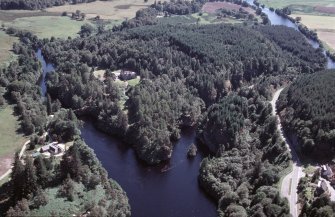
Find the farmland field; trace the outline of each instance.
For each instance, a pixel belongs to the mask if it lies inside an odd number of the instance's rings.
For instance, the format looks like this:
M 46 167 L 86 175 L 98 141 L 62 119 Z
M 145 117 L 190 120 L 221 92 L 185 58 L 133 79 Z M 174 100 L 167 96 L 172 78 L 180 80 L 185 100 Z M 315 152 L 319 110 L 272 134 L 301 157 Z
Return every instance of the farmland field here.
M 304 7 L 313 7 L 317 6 L 330 7 L 335 7 L 335 1 L 333 0 L 321 0 L 323 1 L 315 0 L 260 0 L 258 1 L 262 4 L 264 4 L 268 7 L 279 8 L 283 8 L 289 6 L 295 6 L 293 5 Z
M 50 38 L 51 36 L 63 38 L 67 38 L 68 36 L 75 37 L 79 31 L 81 26 L 88 21 L 78 21 L 72 20 L 68 17 L 54 16 L 37 16 L 33 17 L 28 17 L 18 18 L 9 22 L 5 22 L 6 26 L 12 26 L 21 29 L 27 30 L 32 32 L 41 38 Z
M 45 9 L 49 12 L 54 12 L 61 13 L 65 11 L 72 13 L 78 10 L 86 14 L 87 17 L 94 17 L 98 15 L 103 19 L 112 19 L 117 20 L 129 18 L 133 18 L 138 10 L 149 6 L 155 2 L 154 0 L 150 0 L 146 3 L 142 0 L 115 0 L 111 1 L 98 1 L 90 3 L 79 4 L 75 5 L 67 5 L 56 7 Z
M 302 18 L 301 22 L 309 28 L 309 29 L 316 30 L 321 41 L 325 42 L 328 46 L 332 48 L 332 50 L 335 50 L 335 24 L 334 26 L 335 20 L 335 16 L 321 16 L 311 15 L 293 14 L 292 17 L 300 17 Z

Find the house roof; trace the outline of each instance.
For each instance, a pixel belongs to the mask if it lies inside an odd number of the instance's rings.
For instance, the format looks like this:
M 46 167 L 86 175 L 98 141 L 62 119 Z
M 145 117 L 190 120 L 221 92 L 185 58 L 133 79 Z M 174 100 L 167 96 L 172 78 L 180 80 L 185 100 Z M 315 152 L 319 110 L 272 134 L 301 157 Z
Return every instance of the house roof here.
M 50 145 L 44 145 L 46 146 L 42 146 L 41 149 L 43 151 L 48 151 L 50 147 Z

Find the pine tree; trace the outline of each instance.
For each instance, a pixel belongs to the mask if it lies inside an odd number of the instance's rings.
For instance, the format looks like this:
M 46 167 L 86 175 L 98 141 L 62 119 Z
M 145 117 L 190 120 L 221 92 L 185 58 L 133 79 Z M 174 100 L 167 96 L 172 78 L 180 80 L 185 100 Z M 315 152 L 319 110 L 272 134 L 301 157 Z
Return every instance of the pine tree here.
M 48 115 L 51 115 L 52 113 L 52 102 L 51 98 L 49 94 L 47 94 L 47 111 Z
M 20 200 L 23 198 L 23 194 L 24 180 L 23 181 L 24 173 L 24 166 L 21 161 L 19 157 L 19 153 L 17 152 L 16 151 L 11 176 L 12 198 L 13 202 L 15 203 L 15 202 Z
M 31 157 L 28 157 L 26 161 L 26 163 L 24 173 L 24 186 L 23 190 L 24 192 L 24 196 L 28 196 L 34 194 L 37 190 L 38 187 L 36 173 L 35 168 L 33 164 L 33 161 Z
M 71 177 L 75 180 L 79 180 L 81 172 L 80 172 L 82 168 L 82 164 L 80 156 L 80 153 L 77 145 L 74 145 L 72 151 L 72 158 L 70 167 L 71 173 Z
M 40 156 L 38 156 L 35 161 L 36 169 L 36 173 L 38 182 L 41 187 L 44 188 L 47 186 L 48 180 L 48 174 L 45 163 L 42 157 Z

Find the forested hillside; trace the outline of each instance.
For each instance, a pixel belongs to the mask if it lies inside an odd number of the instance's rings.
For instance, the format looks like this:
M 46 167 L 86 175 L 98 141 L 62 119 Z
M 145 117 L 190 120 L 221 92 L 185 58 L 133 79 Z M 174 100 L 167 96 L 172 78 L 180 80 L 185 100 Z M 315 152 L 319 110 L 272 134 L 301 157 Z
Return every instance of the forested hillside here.
M 218 207 L 220 216 L 289 216 L 289 207 L 285 200 L 281 198 L 278 191 L 273 185 L 279 181 L 282 171 L 287 168 L 290 157 L 283 141 L 281 140 L 276 127 L 278 123 L 271 113 L 272 110 L 270 105 L 263 96 L 259 94 L 259 87 L 264 87 L 265 83 L 260 83 L 253 89 L 246 88 L 240 91 L 238 95 L 232 94 L 225 97 L 217 103 L 211 106 L 203 116 L 200 121 L 197 134 L 201 141 L 208 145 L 215 154 L 215 157 L 204 159 L 201 165 L 199 178 L 201 186 L 211 195 L 219 201 Z
M 1 70 L 0 85 L 6 88 L 5 98 L 11 103 L 15 105 L 15 113 L 19 118 L 21 125 L 20 131 L 31 136 L 27 154 L 20 158 L 18 152 L 15 156 L 15 161 L 13 165 L 10 181 L 0 187 L 0 216 L 62 216 L 79 215 L 88 211 L 94 216 L 104 216 L 108 213 L 113 216 L 130 216 L 130 209 L 126 194 L 116 182 L 110 179 L 93 152 L 81 139 L 79 129 L 80 123 L 72 110 L 62 109 L 59 100 L 52 101 L 49 96 L 45 101 L 41 95 L 39 84 L 41 73 L 41 66 L 36 58 L 33 46 L 38 40 L 31 33 L 16 32 L 22 41 L 14 45 L 13 50 L 18 56 L 18 60 L 11 62 L 9 66 Z M 37 150 L 43 145 L 55 141 L 66 143 L 73 142 L 62 157 L 45 158 L 40 156 L 35 158 L 30 157 L 32 153 Z M 67 207 L 62 210 L 58 207 Z M 50 136 L 45 136 L 47 131 Z
M 24 10 L 37 10 L 46 8 L 54 6 L 58 6 L 63 5 L 67 3 L 75 4 L 80 3 L 86 3 L 95 1 L 97 0 L 0 0 L 0 9 L 5 10 L 11 10 L 15 9 Z
M 283 123 L 288 132 L 298 137 L 298 142 L 303 153 L 311 157 L 321 160 L 333 159 L 335 153 L 334 149 L 335 143 L 334 137 L 335 119 L 335 94 L 335 81 L 334 70 L 329 70 L 325 71 L 322 71 L 315 74 L 304 76 L 298 79 L 285 89 L 281 95 L 278 102 L 278 108 L 283 119 Z
M 326 61 L 321 51 L 313 49 L 310 45 L 306 44 L 305 39 L 293 30 L 269 26 L 261 28 L 257 27 L 226 25 L 208 25 L 202 26 L 186 25 L 182 28 L 167 24 L 149 25 L 116 32 L 109 32 L 71 40 L 44 41 L 43 52 L 49 61 L 53 62 L 57 67 L 56 73 L 50 74 L 48 85 L 49 92 L 52 98 L 58 100 L 66 107 L 76 109 L 76 114 L 89 115 L 103 122 L 108 116 L 117 118 L 112 127 L 100 124 L 100 128 L 107 132 L 121 136 L 128 133 L 129 142 L 135 145 L 137 152 L 142 159 L 149 163 L 156 163 L 169 158 L 172 151 L 172 140 L 178 138 L 180 126 L 184 124 L 182 119 L 189 118 L 189 125 L 194 125 L 198 116 L 204 109 L 201 100 L 207 107 L 217 102 L 231 91 L 239 88 L 257 78 L 272 75 L 291 76 L 306 72 L 313 72 L 324 67 Z M 124 117 L 118 104 L 119 89 L 108 74 L 105 83 L 107 88 L 103 90 L 103 85 L 92 77 L 91 67 L 97 67 L 111 71 L 121 69 L 127 69 L 137 72 L 141 77 L 144 83 L 127 92 L 129 99 L 126 104 L 128 108 L 128 120 Z M 285 44 L 277 41 L 290 41 L 298 46 L 298 52 L 288 49 Z M 276 32 L 289 32 L 276 37 L 269 35 L 273 27 Z M 158 97 L 166 99 L 166 103 L 154 99 Z M 171 89 L 180 91 L 175 94 L 171 93 Z M 183 103 L 177 98 L 181 96 L 184 98 Z M 151 93 L 157 92 L 157 96 Z

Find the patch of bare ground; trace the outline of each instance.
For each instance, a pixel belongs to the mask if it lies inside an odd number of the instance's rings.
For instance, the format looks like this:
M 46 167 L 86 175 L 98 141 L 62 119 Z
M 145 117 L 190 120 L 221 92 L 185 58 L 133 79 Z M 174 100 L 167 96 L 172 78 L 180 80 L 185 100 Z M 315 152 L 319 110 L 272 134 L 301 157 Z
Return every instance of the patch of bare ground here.
M 335 50 L 335 31 L 329 30 L 318 30 L 318 34 L 319 38 L 323 41 L 334 50 Z
M 314 8 L 315 11 L 323 13 L 331 14 L 335 14 L 335 7 L 318 6 L 317 6 Z

